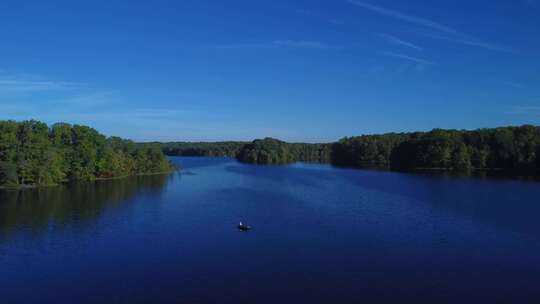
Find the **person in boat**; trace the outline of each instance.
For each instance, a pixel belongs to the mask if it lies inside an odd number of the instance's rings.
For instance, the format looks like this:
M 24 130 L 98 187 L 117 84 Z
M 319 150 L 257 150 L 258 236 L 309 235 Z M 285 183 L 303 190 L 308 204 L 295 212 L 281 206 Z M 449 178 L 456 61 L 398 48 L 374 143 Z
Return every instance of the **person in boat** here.
M 249 226 L 244 224 L 241 221 L 238 226 L 238 229 L 243 230 L 245 231 L 250 229 L 250 227 Z

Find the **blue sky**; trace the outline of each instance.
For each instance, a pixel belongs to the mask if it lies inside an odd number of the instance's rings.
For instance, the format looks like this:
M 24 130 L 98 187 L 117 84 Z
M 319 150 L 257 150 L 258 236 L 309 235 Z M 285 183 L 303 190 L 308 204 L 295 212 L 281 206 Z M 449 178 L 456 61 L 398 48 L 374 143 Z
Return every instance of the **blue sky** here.
M 141 141 L 248 140 L 269 136 L 291 141 L 326 142 L 346 136 L 394 131 L 428 130 L 434 128 L 471 128 L 540 123 L 540 0 L 466 0 L 447 1 L 407 0 L 272 0 L 95 1 L 22 1 L 3 0 L 0 5 L 0 119 L 36 119 L 51 123 L 59 121 L 90 125 L 108 135 L 117 135 Z

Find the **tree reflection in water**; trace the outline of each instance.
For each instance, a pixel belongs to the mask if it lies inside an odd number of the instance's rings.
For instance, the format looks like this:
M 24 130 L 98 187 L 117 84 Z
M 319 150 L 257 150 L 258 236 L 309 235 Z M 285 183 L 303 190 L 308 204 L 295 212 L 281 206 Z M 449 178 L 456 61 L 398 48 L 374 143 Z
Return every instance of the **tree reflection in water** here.
M 105 210 L 122 206 L 134 202 L 133 198 L 139 194 L 147 194 L 154 195 L 159 194 L 172 175 L 152 175 L 113 180 L 90 182 L 80 182 L 55 187 L 16 191 L 0 191 L 0 234 L 5 236 L 22 228 L 36 233 L 47 229 L 50 225 L 63 226 L 81 221 L 97 220 Z

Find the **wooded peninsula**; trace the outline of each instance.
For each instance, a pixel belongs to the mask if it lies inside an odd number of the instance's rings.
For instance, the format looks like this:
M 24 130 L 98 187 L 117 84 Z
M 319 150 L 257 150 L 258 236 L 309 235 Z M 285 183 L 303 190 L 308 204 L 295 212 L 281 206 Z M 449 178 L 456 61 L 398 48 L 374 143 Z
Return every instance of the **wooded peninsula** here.
M 90 127 L 60 123 L 55 124 L 50 127 L 44 123 L 36 121 L 0 121 L 0 188 L 14 188 L 55 185 L 64 182 L 76 180 L 89 181 L 99 179 L 106 179 L 171 172 L 174 168 L 162 152 L 160 146 L 144 145 L 139 145 L 129 140 L 125 140 L 118 137 L 106 137 Z

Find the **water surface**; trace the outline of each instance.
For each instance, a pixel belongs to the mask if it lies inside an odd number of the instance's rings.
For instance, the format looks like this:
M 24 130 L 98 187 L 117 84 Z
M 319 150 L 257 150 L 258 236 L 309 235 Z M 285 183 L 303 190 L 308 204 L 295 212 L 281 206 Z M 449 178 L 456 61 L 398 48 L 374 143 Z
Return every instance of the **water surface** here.
M 54 188 L 0 193 L 0 302 L 5 303 L 371 303 L 540 303 L 540 182 L 401 174 L 389 172 L 339 169 L 324 165 L 297 164 L 283 167 L 245 165 L 226 158 L 183 158 L 172 158 L 186 169 L 180 174 L 132 178 L 123 180 L 73 184 Z M 236 223 L 241 220 L 249 223 L 255 228 L 246 234 L 236 231 Z

